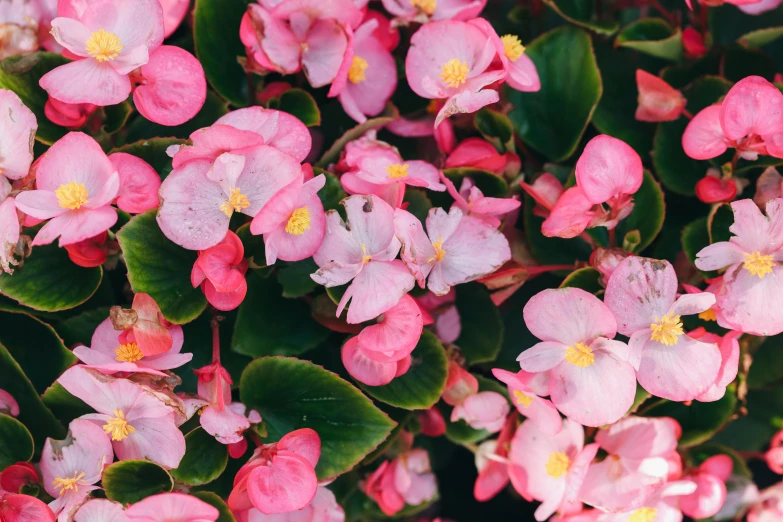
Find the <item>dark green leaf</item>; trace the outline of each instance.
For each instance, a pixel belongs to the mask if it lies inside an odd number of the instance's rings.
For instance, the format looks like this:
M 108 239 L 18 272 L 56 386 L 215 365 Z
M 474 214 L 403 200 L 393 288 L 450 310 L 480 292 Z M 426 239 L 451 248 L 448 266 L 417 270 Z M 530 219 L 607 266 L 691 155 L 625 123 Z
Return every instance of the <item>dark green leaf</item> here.
M 103 471 L 102 483 L 107 498 L 123 503 L 133 503 L 156 494 L 170 492 L 174 486 L 172 478 L 164 468 L 152 462 L 140 460 L 124 460 L 110 465 Z
M 738 39 L 738 43 L 749 48 L 756 48 L 764 46 L 773 42 L 782 36 L 783 36 L 783 27 L 768 27 L 770 28 L 759 29 L 745 34 Z
M 645 170 L 642 186 L 633 196 L 634 200 L 634 208 L 630 215 L 619 223 L 615 231 L 617 237 L 622 238 L 631 231 L 638 231 L 641 237 L 641 242 L 633 252 L 639 253 L 649 246 L 659 234 L 663 226 L 665 215 L 664 195 L 659 184 L 649 171 Z
M 114 134 L 124 127 L 133 111 L 133 109 L 129 102 L 126 101 L 119 104 L 106 107 L 103 108 L 105 118 L 104 120 L 103 131 L 109 134 Z
M 495 147 L 504 152 L 507 150 L 513 150 L 513 127 L 508 117 L 504 114 L 485 107 L 474 116 L 474 124 L 476 128 L 486 140 L 491 142 Z
M 707 218 L 700 218 L 687 225 L 683 230 L 681 240 L 684 253 L 691 262 L 695 264 L 696 257 L 697 253 L 710 244 L 707 226 Z M 717 272 L 704 272 L 704 274 L 710 277 L 714 277 Z
M 443 172 L 459 191 L 464 177 L 470 178 L 485 196 L 502 198 L 508 196 L 508 186 L 503 178 L 493 173 L 484 170 L 468 167 L 445 169 Z M 430 192 L 429 195 L 435 202 L 435 198 L 448 197 L 445 193 Z
M 28 462 L 33 456 L 34 445 L 32 436 L 25 426 L 15 418 L 4 414 L 0 414 L 0 472 L 7 467 L 18 462 Z
M 250 231 L 250 223 L 240 226 L 236 231 L 237 235 L 243 243 L 245 258 L 249 259 L 252 268 L 266 267 L 265 245 L 263 239 L 263 235 L 253 235 Z
M 321 125 L 321 116 L 320 111 L 316 103 L 311 94 L 302 89 L 294 88 L 286 91 L 275 101 L 274 106 L 270 105 L 270 107 L 286 112 L 295 116 L 307 126 L 309 127 Z
M 460 336 L 454 343 L 460 348 L 467 365 L 494 361 L 500 351 L 503 335 L 503 323 L 498 310 L 492 301 L 486 288 L 478 283 L 470 283 L 456 286 L 456 304 L 460 317 L 462 326 Z
M 310 275 L 318 270 L 318 267 L 312 259 L 312 257 L 301 261 L 286 264 L 280 268 L 277 274 L 278 281 L 282 286 L 282 296 L 286 298 L 296 298 L 301 297 L 311 292 L 319 285 L 313 281 Z
M 599 282 L 601 275 L 595 268 L 589 267 L 585 267 L 576 270 L 568 275 L 563 281 L 560 286 L 560 288 L 572 287 L 581 289 L 591 293 L 595 294 L 603 290 L 603 288 Z
M 762 388 L 783 380 L 783 359 L 780 355 L 783 348 L 783 333 L 775 336 L 767 337 L 753 355 L 753 362 L 750 367 L 747 378 L 747 383 L 750 388 Z
M 214 522 L 236 522 L 236 520 L 226 504 L 219 496 L 212 492 L 208 491 L 200 491 L 196 492 L 191 492 L 190 495 L 196 497 L 218 509 L 219 513 L 219 518 Z
M 601 19 L 596 15 L 595 0 L 544 0 L 545 3 L 566 20 L 573 23 L 589 29 L 597 33 L 605 35 L 610 35 L 617 31 L 618 25 L 614 20 Z
M 339 138 L 334 143 L 323 155 L 319 161 L 315 165 L 315 167 L 326 168 L 328 165 L 337 161 L 341 152 L 347 143 L 359 138 L 369 131 L 375 129 L 379 128 L 393 121 L 396 117 L 383 115 L 378 117 L 370 119 L 348 130 Z
M 314 167 L 314 175 L 324 174 L 326 179 L 325 186 L 318 193 L 318 195 L 321 200 L 325 210 L 335 210 L 341 207 L 339 204 L 347 195 L 343 189 L 339 180 L 335 175 L 317 167 Z
M 86 414 L 94 413 L 94 410 L 80 399 L 72 395 L 58 382 L 54 382 L 44 393 L 41 397 L 44 403 L 60 421 L 67 425 L 73 420 Z
M 176 480 L 192 486 L 207 484 L 218 478 L 226 468 L 228 461 L 228 447 L 219 442 L 202 428 L 198 427 L 185 436 L 186 452 L 178 467 L 170 472 Z
M 636 21 L 625 27 L 618 35 L 615 41 L 615 45 L 633 49 L 655 57 L 678 62 L 682 56 L 682 35 L 679 29 L 674 29 L 664 20 L 657 18 L 645 18 Z
M 110 310 L 107 306 L 89 310 L 65 319 L 58 323 L 53 324 L 54 327 L 66 346 L 71 347 L 80 344 L 90 346 L 92 337 L 95 330 L 100 323 L 109 317 Z

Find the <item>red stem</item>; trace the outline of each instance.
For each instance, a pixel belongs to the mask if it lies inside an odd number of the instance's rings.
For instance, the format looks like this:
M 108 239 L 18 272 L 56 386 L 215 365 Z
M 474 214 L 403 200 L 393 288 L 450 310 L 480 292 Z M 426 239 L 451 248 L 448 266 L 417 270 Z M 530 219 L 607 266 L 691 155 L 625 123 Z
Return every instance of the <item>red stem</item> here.
M 612 229 L 609 229 L 609 245 L 612 249 L 616 247 L 616 233 L 614 228 L 610 228 Z
M 219 322 L 223 319 L 219 315 L 214 315 L 210 323 L 212 331 L 212 364 L 220 364 L 220 349 L 219 326 Z
M 552 265 L 536 266 L 526 267 L 530 275 L 537 275 L 543 273 L 555 271 L 572 270 L 576 268 L 574 264 L 570 265 L 562 264 L 564 265 Z
M 690 113 L 687 109 L 683 108 L 682 113 L 685 116 L 689 119 L 692 119 L 693 117 L 692 113 Z

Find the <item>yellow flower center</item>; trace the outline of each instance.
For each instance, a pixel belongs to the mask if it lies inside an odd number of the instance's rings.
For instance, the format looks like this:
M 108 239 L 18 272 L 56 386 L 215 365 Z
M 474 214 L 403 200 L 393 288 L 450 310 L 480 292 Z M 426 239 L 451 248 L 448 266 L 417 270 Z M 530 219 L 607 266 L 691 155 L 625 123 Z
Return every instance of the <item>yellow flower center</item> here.
M 426 261 L 429 263 L 434 261 L 438 262 L 442 261 L 445 255 L 446 255 L 446 251 L 442 248 L 443 240 L 441 236 L 437 241 L 432 243 L 432 245 L 436 251 L 434 256 L 433 256 Z
M 430 16 L 435 12 L 437 5 L 437 0 L 411 0 L 412 5 L 417 8 L 422 12 Z
M 367 252 L 365 244 L 361 244 L 362 254 L 362 262 L 364 263 L 368 263 L 372 258 L 372 256 L 367 254 Z
M 143 354 L 135 342 L 120 344 L 115 351 L 116 356 L 115 360 L 122 362 L 137 362 L 143 358 Z
M 590 347 L 578 341 L 577 343 L 567 348 L 565 354 L 565 358 L 567 362 L 581 368 L 588 367 L 594 364 L 595 360 L 594 353 Z
M 657 508 L 644 507 L 639 509 L 638 509 L 631 514 L 627 522 L 654 522 L 657 516 Z
M 387 166 L 386 171 L 389 177 L 393 179 L 404 178 L 408 176 L 408 172 L 409 164 L 394 164 Z
M 131 434 L 135 432 L 135 428 L 130 425 L 125 418 L 124 414 L 120 409 L 114 410 L 114 415 L 103 427 L 104 431 L 111 436 L 111 441 L 121 441 L 128 437 Z
M 73 477 L 68 477 L 64 478 L 60 477 L 56 477 L 53 482 L 53 484 L 56 490 L 60 490 L 59 493 L 62 494 L 70 490 L 78 491 L 79 482 L 84 478 L 85 474 L 84 472 L 74 471 Z
M 508 34 L 501 37 L 504 48 L 504 54 L 509 60 L 513 62 L 520 58 L 525 53 L 525 47 L 517 36 Z
M 113 33 L 108 32 L 102 29 L 92 33 L 86 44 L 86 51 L 99 62 L 110 61 L 117 57 L 124 47 L 118 36 Z
M 550 455 L 546 464 L 546 471 L 548 475 L 554 478 L 559 478 L 566 474 L 570 465 L 570 459 L 564 452 L 555 452 Z
M 716 312 L 711 308 L 709 309 L 704 311 L 698 314 L 699 318 L 705 321 L 717 321 L 717 319 Z
M 60 186 L 55 192 L 55 194 L 61 207 L 72 210 L 76 210 L 89 202 L 88 197 L 88 192 L 84 184 L 74 182 L 70 182 Z
M 469 72 L 468 64 L 456 58 L 455 57 L 442 66 L 442 72 L 439 77 L 448 87 L 456 88 L 465 83 Z
M 242 194 L 240 188 L 235 188 L 230 190 L 229 199 L 224 201 L 220 206 L 220 210 L 224 212 L 226 216 L 230 217 L 235 211 L 239 212 L 250 206 L 250 203 L 246 195 Z
M 680 316 L 668 313 L 649 326 L 652 332 L 651 339 L 659 342 L 667 346 L 676 344 L 679 336 L 683 334 L 683 325 L 680 320 Z
M 365 72 L 369 66 L 368 62 L 364 59 L 358 56 L 354 56 L 353 60 L 348 72 L 348 78 L 350 82 L 354 84 L 358 84 L 366 80 Z
M 305 233 L 305 231 L 310 230 L 311 219 L 311 215 L 308 208 L 306 207 L 300 207 L 293 211 L 286 225 L 285 230 L 288 234 L 299 236 Z
M 771 273 L 774 265 L 773 256 L 771 255 L 763 255 L 757 251 L 750 254 L 745 254 L 744 266 L 753 276 L 757 276 L 762 280 L 766 274 Z
M 521 405 L 525 408 L 529 407 L 533 401 L 533 397 L 530 396 L 519 390 L 514 390 L 513 393 L 515 400 L 516 404 Z

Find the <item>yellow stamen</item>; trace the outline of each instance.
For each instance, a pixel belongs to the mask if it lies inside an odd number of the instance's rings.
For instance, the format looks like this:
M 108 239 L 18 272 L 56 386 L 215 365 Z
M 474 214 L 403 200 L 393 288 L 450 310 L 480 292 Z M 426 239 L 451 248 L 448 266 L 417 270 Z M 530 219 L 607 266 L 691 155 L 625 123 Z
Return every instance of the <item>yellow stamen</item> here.
M 448 87 L 455 88 L 465 83 L 469 72 L 469 68 L 466 62 L 461 61 L 454 57 L 442 66 L 442 72 L 439 77 Z
M 386 172 L 390 178 L 395 179 L 400 178 L 404 178 L 408 176 L 408 172 L 409 164 L 393 164 L 386 167 Z
M 501 37 L 504 48 L 504 55 L 512 62 L 513 62 L 520 58 L 525 53 L 525 47 L 517 36 L 508 34 Z
M 533 397 L 526 394 L 519 390 L 514 390 L 513 393 L 515 400 L 516 404 L 522 405 L 525 408 L 529 407 L 533 401 Z
M 365 72 L 369 66 L 368 62 L 364 59 L 358 56 L 354 56 L 353 60 L 348 72 L 348 78 L 350 82 L 354 84 L 358 84 L 366 80 Z
M 53 482 L 53 484 L 56 490 L 60 490 L 60 495 L 70 490 L 78 491 L 79 482 L 85 477 L 85 473 L 77 471 L 73 472 L 73 477 L 61 478 L 63 477 L 56 477 Z
M 657 508 L 644 507 L 639 509 L 638 509 L 631 514 L 627 522 L 654 522 L 657 516 Z
M 566 474 L 570 465 L 570 459 L 564 452 L 555 452 L 550 455 L 546 464 L 546 471 L 548 475 L 554 478 L 559 478 Z
M 438 100 L 434 99 L 428 103 L 426 110 L 427 113 L 432 115 L 436 115 L 439 111 L 439 105 Z
M 649 326 L 652 332 L 651 340 L 660 342 L 668 347 L 677 343 L 678 337 L 684 333 L 683 329 L 683 325 L 680 320 L 680 316 L 668 313 Z
M 595 360 L 595 357 L 592 349 L 583 343 L 578 342 L 574 345 L 568 347 L 565 353 L 565 358 L 567 362 L 581 368 L 588 367 L 594 364 Z
M 143 354 L 135 342 L 120 344 L 115 351 L 116 356 L 115 360 L 122 362 L 137 362 L 143 358 Z
M 88 197 L 88 192 L 84 184 L 75 182 L 70 182 L 60 186 L 55 192 L 55 194 L 61 207 L 72 210 L 76 210 L 89 202 Z
M 411 4 L 425 14 L 431 16 L 435 12 L 437 5 L 437 0 L 411 0 Z
M 744 266 L 753 276 L 757 276 L 762 280 L 766 274 L 771 273 L 774 265 L 773 255 L 763 255 L 758 251 L 748 254 L 746 252 L 745 257 Z
M 364 263 L 368 263 L 372 258 L 372 256 L 367 254 L 366 248 L 365 244 L 361 244 L 362 254 L 363 252 L 362 258 L 362 262 Z
M 103 427 L 105 433 L 110 434 L 112 441 L 121 441 L 128 437 L 131 434 L 135 432 L 135 428 L 128 423 L 123 412 L 118 409 L 114 409 L 114 417 L 110 418 L 108 422 Z
M 427 261 L 429 263 L 435 261 L 439 262 L 443 260 L 444 256 L 446 255 L 446 251 L 442 248 L 443 240 L 441 236 L 437 241 L 432 243 L 433 248 L 434 247 L 436 252 L 434 256 L 430 257 Z
M 116 34 L 108 32 L 102 29 L 92 33 L 92 34 L 85 44 L 87 52 L 99 62 L 110 61 L 117 57 L 124 47 L 119 38 Z
M 711 308 L 707 310 L 698 314 L 699 318 L 705 321 L 717 321 L 716 312 Z
M 306 206 L 295 209 L 291 215 L 286 225 L 285 230 L 288 234 L 299 236 L 305 233 L 305 231 L 310 230 L 311 218 L 311 214 Z
M 240 188 L 235 188 L 230 190 L 229 199 L 224 201 L 220 206 L 220 210 L 224 212 L 226 216 L 230 217 L 235 211 L 239 212 L 250 206 L 250 203 L 246 195 L 242 194 Z

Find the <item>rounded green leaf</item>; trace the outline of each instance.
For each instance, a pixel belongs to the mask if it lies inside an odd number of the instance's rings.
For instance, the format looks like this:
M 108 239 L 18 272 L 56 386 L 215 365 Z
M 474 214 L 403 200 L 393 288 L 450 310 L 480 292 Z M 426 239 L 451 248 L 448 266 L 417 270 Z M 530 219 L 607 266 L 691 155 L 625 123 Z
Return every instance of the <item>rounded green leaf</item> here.
M 162 467 L 152 462 L 141 460 L 124 460 L 108 466 L 103 472 L 102 483 L 107 498 L 123 503 L 133 503 L 156 494 L 170 492 L 173 488 L 174 483 L 170 474 Z
M 286 112 L 295 116 L 308 127 L 317 126 L 321 124 L 321 113 L 316 103 L 311 94 L 302 89 L 294 88 L 286 91 L 278 98 L 271 101 L 269 107 Z
M 338 178 L 334 174 L 314 166 L 314 175 L 324 174 L 326 179 L 325 186 L 318 193 L 325 210 L 335 210 L 340 208 L 340 201 L 347 197 Z
M 655 57 L 674 61 L 678 61 L 682 56 L 682 35 L 679 29 L 674 29 L 665 21 L 659 18 L 644 18 L 633 22 L 624 28 L 618 35 L 615 41 L 615 45 L 630 48 Z
M 16 267 L 13 274 L 3 273 L 0 277 L 0 293 L 32 309 L 51 312 L 71 309 L 85 302 L 94 294 L 101 282 L 103 272 L 101 267 L 83 268 L 70 261 L 67 251 L 53 244 L 34 247 L 22 266 Z
M 624 238 L 626 234 L 632 231 L 638 231 L 642 240 L 632 252 L 636 253 L 641 252 L 651 244 L 662 230 L 665 216 L 665 210 L 664 195 L 659 184 L 649 171 L 645 170 L 642 184 L 639 190 L 633 195 L 634 201 L 634 207 L 630 215 L 617 225 L 615 232 L 617 238 Z
M 683 230 L 681 240 L 683 250 L 690 262 L 695 265 L 695 262 L 697 253 L 710 244 L 709 238 L 709 234 L 707 226 L 707 218 L 700 218 L 688 224 Z M 714 272 L 702 272 L 710 277 L 713 277 L 718 273 Z
M 356 388 L 335 374 L 309 362 L 286 357 L 268 357 L 255 360 L 243 372 L 240 382 L 241 401 L 248 407 L 259 412 L 272 440 L 277 440 L 287 433 L 300 428 L 310 428 L 316 431 L 321 439 L 322 453 L 316 469 L 319 479 L 323 480 L 349 470 L 388 437 L 395 423 Z
M 216 508 L 219 512 L 219 518 L 214 522 L 236 522 L 236 520 L 226 504 L 217 494 L 209 491 L 199 491 L 197 492 L 191 492 L 190 495 L 200 499 Z
M 527 194 L 523 208 L 524 216 L 524 228 L 527 241 L 531 251 L 540 264 L 565 265 L 572 264 L 576 261 L 587 261 L 593 251 L 588 243 L 579 237 L 568 239 L 544 236 L 540 230 L 545 219 L 532 213 L 536 202 Z
M 454 343 L 459 347 L 468 365 L 494 361 L 500 350 L 503 337 L 503 323 L 499 311 L 491 299 L 488 290 L 482 285 L 478 283 L 469 283 L 456 286 L 456 306 L 459 313 L 462 326 L 460 336 Z
M 443 346 L 435 335 L 425 330 L 412 354 L 412 361 L 410 369 L 404 374 L 385 386 L 372 387 L 360 383 L 359 386 L 374 398 L 396 407 L 410 410 L 430 408 L 437 402 L 444 389 L 448 372 L 448 363 Z
M 202 428 L 198 427 L 185 436 L 186 452 L 178 467 L 170 471 L 171 475 L 178 481 L 193 486 L 206 484 L 215 480 L 222 474 L 228 464 L 228 447 L 219 442 Z
M 573 154 L 601 97 L 602 83 L 589 35 L 584 31 L 571 26 L 562 26 L 539 37 L 528 46 L 526 51 L 535 64 L 543 87 L 539 92 L 531 93 L 506 89 L 507 99 L 515 106 L 509 116 L 518 134 L 524 142 L 553 161 L 563 161 Z
M 32 458 L 34 449 L 33 439 L 30 433 L 24 425 L 16 419 L 10 416 L 4 414 L 0 414 L 0 472 L 7 467 L 18 462 L 27 462 Z
M 619 27 L 618 23 L 612 20 L 604 19 L 600 19 L 597 15 L 595 4 L 595 0 L 544 0 L 545 3 L 566 20 L 570 22 L 589 29 L 599 34 L 610 35 L 617 31 Z
M 170 241 L 159 228 L 155 218 L 155 209 L 134 217 L 117 234 L 127 267 L 129 281 L 134 292 L 148 293 L 158 304 L 164 317 L 171 322 L 178 324 L 186 323 L 198 317 L 206 307 L 206 299 L 200 289 L 192 287 L 190 279 L 191 270 L 197 258 L 197 253 L 183 248 Z
M 404 201 L 407 205 L 406 210 L 412 214 L 423 223 L 425 223 L 430 210 L 434 205 L 428 196 L 426 190 L 410 187 L 405 190 Z
M 281 266 L 277 273 L 278 282 L 282 285 L 282 296 L 286 298 L 297 298 L 308 294 L 319 286 L 310 276 L 318 270 L 318 267 L 312 259 L 312 257 L 301 261 L 288 263 L 281 262 Z
M 594 267 L 584 267 L 570 273 L 563 281 L 560 285 L 560 288 L 565 288 L 569 287 L 578 288 L 594 294 L 604 289 L 599 282 L 601 275 Z
M 150 164 L 159 175 L 164 180 L 172 170 L 172 160 L 166 152 L 167 148 L 173 145 L 188 144 L 188 140 L 173 138 L 151 138 L 128 144 L 118 148 L 113 149 L 110 153 L 121 152 L 130 154 L 140 158 Z
M 507 115 L 488 108 L 484 107 L 475 114 L 474 119 L 474 125 L 481 135 L 488 141 L 501 151 L 509 150 L 513 150 L 514 146 L 513 141 L 513 126 Z
M 783 359 L 780 355 L 783 348 L 783 334 L 780 334 L 766 338 L 753 355 L 753 362 L 749 370 L 747 377 L 747 383 L 750 388 L 762 388 L 783 381 Z

